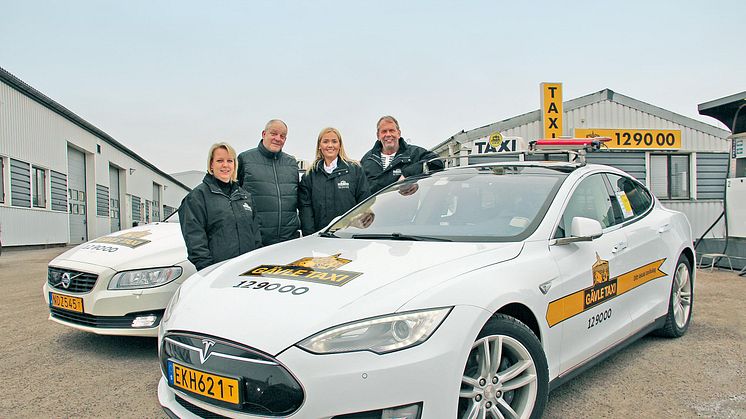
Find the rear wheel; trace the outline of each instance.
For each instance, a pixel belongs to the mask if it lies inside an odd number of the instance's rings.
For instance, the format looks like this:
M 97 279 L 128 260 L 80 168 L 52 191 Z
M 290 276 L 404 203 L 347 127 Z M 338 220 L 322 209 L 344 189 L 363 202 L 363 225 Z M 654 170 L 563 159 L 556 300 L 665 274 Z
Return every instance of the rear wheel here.
M 506 418 L 540 418 L 545 407 L 548 393 L 548 371 L 546 358 L 539 340 L 527 326 L 513 317 L 497 314 L 490 319 L 478 336 L 469 354 L 462 380 L 459 398 L 458 419 L 487 418 L 501 419 Z
M 689 326 L 692 312 L 693 294 L 693 282 L 691 266 L 688 260 L 682 254 L 677 263 L 672 285 L 669 302 L 669 307 L 665 325 L 657 333 L 662 336 L 676 338 L 683 336 L 686 332 Z

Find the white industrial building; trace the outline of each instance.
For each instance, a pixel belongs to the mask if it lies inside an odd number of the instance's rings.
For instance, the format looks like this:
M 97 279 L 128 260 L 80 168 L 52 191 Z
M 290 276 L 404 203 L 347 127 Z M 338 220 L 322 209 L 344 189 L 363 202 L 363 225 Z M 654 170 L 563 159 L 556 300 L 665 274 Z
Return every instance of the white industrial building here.
M 185 185 L 159 169 L 99 129 L 0 67 L 0 238 L 3 246 L 77 244 L 140 223 L 161 220 L 176 209 L 189 190 Z
M 647 185 L 666 207 L 685 213 L 691 222 L 695 238 L 699 238 L 722 214 L 730 150 L 730 132 L 606 89 L 564 102 L 560 101 L 556 107 L 561 122 L 558 136 L 577 137 L 609 136 L 613 139 L 611 147 L 618 147 L 590 154 L 587 161 L 614 166 L 626 171 Z M 496 158 L 479 155 L 499 151 L 501 147 L 489 146 L 491 140 L 499 139 L 503 150 L 508 151 L 513 147 L 510 137 L 520 137 L 529 141 L 545 137 L 545 110 L 544 108 L 471 130 L 457 133 L 431 149 L 441 156 L 468 156 L 468 162 L 473 163 Z M 721 220 L 707 235 L 707 239 L 723 239 L 725 226 Z

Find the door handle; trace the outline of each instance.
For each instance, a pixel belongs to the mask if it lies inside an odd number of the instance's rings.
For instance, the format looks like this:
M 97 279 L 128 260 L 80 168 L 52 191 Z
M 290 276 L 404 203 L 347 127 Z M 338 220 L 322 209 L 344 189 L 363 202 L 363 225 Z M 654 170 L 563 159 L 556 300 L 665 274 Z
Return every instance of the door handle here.
M 626 248 L 627 247 L 627 243 L 625 242 L 620 242 L 613 246 L 612 250 L 612 253 L 617 253 Z
M 672 228 L 669 222 L 660 226 L 657 231 L 659 233 L 663 233 L 668 231 Z

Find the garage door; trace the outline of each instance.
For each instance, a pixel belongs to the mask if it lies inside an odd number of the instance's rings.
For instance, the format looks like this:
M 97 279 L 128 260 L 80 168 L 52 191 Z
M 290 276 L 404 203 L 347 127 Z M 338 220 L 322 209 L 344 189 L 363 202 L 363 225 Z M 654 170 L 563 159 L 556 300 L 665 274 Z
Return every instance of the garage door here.
M 111 232 L 118 231 L 121 229 L 120 210 L 120 202 L 119 198 L 120 194 L 119 181 L 119 171 L 116 167 L 110 166 L 109 170 L 110 184 L 110 210 Z
M 68 147 L 68 196 L 69 194 L 68 204 L 70 232 L 70 244 L 78 244 L 87 241 L 86 218 L 87 209 L 86 206 L 86 199 L 87 195 L 85 185 L 85 154 L 79 151 Z

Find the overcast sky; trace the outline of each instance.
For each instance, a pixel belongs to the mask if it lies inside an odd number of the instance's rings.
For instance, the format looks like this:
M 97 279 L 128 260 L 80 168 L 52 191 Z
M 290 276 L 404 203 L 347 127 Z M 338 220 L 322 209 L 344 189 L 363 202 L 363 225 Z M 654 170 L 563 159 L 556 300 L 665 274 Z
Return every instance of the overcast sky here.
M 746 1 L 625 1 L 621 2 L 393 1 L 76 1 L 0 0 L 0 66 L 88 121 L 168 173 L 203 169 L 207 148 L 217 140 L 229 141 L 239 152 L 257 146 L 265 121 L 280 117 L 290 125 L 285 151 L 303 159 L 312 160 L 318 130 L 328 125 L 340 128 L 349 156 L 358 159 L 374 144 L 376 119 L 387 113 L 398 117 L 404 138 L 429 148 L 461 130 L 468 130 L 538 109 L 541 81 L 563 82 L 564 101 L 606 89 L 724 128 L 717 120 L 697 114 L 697 104 L 746 90 L 746 56 L 743 52 L 743 19 L 746 14 Z

